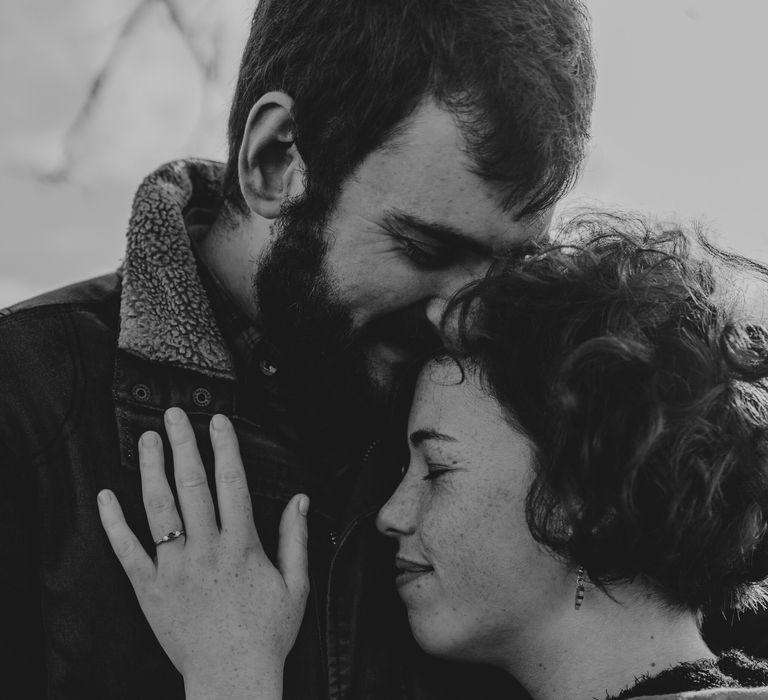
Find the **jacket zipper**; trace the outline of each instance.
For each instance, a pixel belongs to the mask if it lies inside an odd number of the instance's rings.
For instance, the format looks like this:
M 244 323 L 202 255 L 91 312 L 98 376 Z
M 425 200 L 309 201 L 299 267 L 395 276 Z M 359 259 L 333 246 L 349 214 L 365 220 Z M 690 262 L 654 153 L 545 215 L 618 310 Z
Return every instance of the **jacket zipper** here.
M 329 529 L 329 536 L 333 549 L 329 566 L 326 593 L 326 632 L 327 638 L 326 642 L 328 662 L 329 699 L 334 700 L 341 696 L 336 691 L 338 672 L 337 665 L 330 662 L 333 649 L 336 645 L 331 645 L 331 636 L 334 630 L 331 605 L 332 580 L 334 567 L 341 549 L 351 534 L 361 522 L 377 512 L 378 508 L 375 508 L 359 515 L 353 520 L 349 524 L 341 533 L 334 529 Z M 379 441 L 375 440 L 370 443 L 361 460 L 361 471 L 366 464 L 372 452 Z
M 328 669 L 329 675 L 329 699 L 334 700 L 342 697 L 339 693 L 335 692 L 335 677 L 338 676 L 338 670 L 335 664 L 332 669 L 330 662 L 331 654 L 335 655 L 332 650 L 337 645 L 332 645 L 330 637 L 334 632 L 331 589 L 331 584 L 334 565 L 338 558 L 338 554 L 341 548 L 352 533 L 361 522 L 369 518 L 377 512 L 378 508 L 366 512 L 360 515 L 350 523 L 348 527 L 342 533 L 331 559 L 328 577 L 326 609 L 326 628 L 329 665 Z M 334 674 L 334 679 L 331 678 L 331 674 Z M 332 537 L 337 533 L 331 533 Z
M 331 528 L 329 530 L 329 538 L 332 549 L 332 555 L 335 554 L 339 541 L 340 534 L 338 530 Z M 379 442 L 378 440 L 373 440 L 368 446 L 361 460 L 361 469 L 367 462 L 372 452 Z

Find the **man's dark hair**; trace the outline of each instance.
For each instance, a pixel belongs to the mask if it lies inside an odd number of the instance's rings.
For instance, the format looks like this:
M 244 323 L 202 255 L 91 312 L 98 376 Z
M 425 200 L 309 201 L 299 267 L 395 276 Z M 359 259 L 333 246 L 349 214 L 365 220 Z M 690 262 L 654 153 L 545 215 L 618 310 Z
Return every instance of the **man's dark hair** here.
M 714 247 L 679 230 L 661 230 L 636 217 L 591 214 L 577 219 L 567 229 L 572 246 L 547 249 L 521 260 L 509 261 L 455 298 L 448 314 L 460 320 L 461 333 L 452 348 L 453 356 L 478 367 L 484 385 L 537 446 L 537 464 L 526 504 L 528 524 L 535 539 L 568 562 L 585 567 L 592 582 L 602 586 L 639 577 L 655 588 L 669 605 L 692 610 L 728 609 L 766 599 L 760 584 L 768 575 L 768 332 L 761 324 L 739 320 L 717 283 L 725 262 L 732 273 L 738 266 L 768 278 L 766 268 L 734 255 L 717 256 Z
M 282 90 L 294 99 L 295 142 L 307 168 L 307 190 L 324 192 L 322 200 L 332 202 L 343 182 L 369 153 L 386 142 L 426 98 L 449 110 L 457 120 L 477 173 L 499 186 L 501 205 L 523 219 L 547 208 L 566 192 L 577 176 L 588 135 L 594 90 L 594 69 L 587 15 L 580 0 L 259 0 L 241 66 L 229 121 L 229 158 L 224 187 L 227 200 L 245 211 L 238 181 L 238 153 L 250 109 L 266 91 Z

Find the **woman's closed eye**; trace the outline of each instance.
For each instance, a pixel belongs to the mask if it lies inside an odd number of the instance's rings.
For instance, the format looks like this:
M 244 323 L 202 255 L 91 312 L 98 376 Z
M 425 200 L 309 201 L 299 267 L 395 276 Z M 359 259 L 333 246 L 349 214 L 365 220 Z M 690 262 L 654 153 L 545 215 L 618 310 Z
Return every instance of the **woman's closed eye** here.
M 427 463 L 428 472 L 424 477 L 423 475 L 423 480 L 427 481 L 431 481 L 435 480 L 449 472 L 453 470 L 443 465 Z

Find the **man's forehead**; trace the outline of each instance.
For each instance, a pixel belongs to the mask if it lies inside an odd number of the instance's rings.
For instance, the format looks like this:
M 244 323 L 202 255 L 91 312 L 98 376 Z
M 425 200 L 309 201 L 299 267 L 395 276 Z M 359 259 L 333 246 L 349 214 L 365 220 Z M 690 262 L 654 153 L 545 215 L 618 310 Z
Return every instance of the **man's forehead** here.
M 373 196 L 367 200 L 380 216 L 387 212 L 404 215 L 412 221 L 431 225 L 446 232 L 459 233 L 473 247 L 498 254 L 510 247 L 518 247 L 547 230 L 552 215 L 541 216 L 525 222 L 515 221 L 515 208 L 508 210 L 502 206 L 506 194 L 499 185 L 488 181 L 477 174 L 475 165 L 467 151 L 466 142 L 452 114 L 428 100 L 404 123 L 393 138 L 366 158 L 353 178 Z

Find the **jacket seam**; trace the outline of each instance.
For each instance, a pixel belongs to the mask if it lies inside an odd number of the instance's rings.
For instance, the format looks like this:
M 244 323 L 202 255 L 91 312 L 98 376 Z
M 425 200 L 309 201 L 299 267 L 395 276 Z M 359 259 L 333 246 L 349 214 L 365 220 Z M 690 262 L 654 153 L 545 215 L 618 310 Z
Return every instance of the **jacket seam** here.
M 118 297 L 114 299 L 107 299 L 91 300 L 79 302 L 53 303 L 15 310 L 8 311 L 8 306 L 0 312 L 6 311 L 5 315 L 0 316 L 0 330 L 7 325 L 11 326 L 15 323 L 23 322 L 28 319 L 37 319 L 43 317 L 53 317 L 79 311 L 91 311 L 94 307 L 103 306 L 108 306 L 115 303 Z

